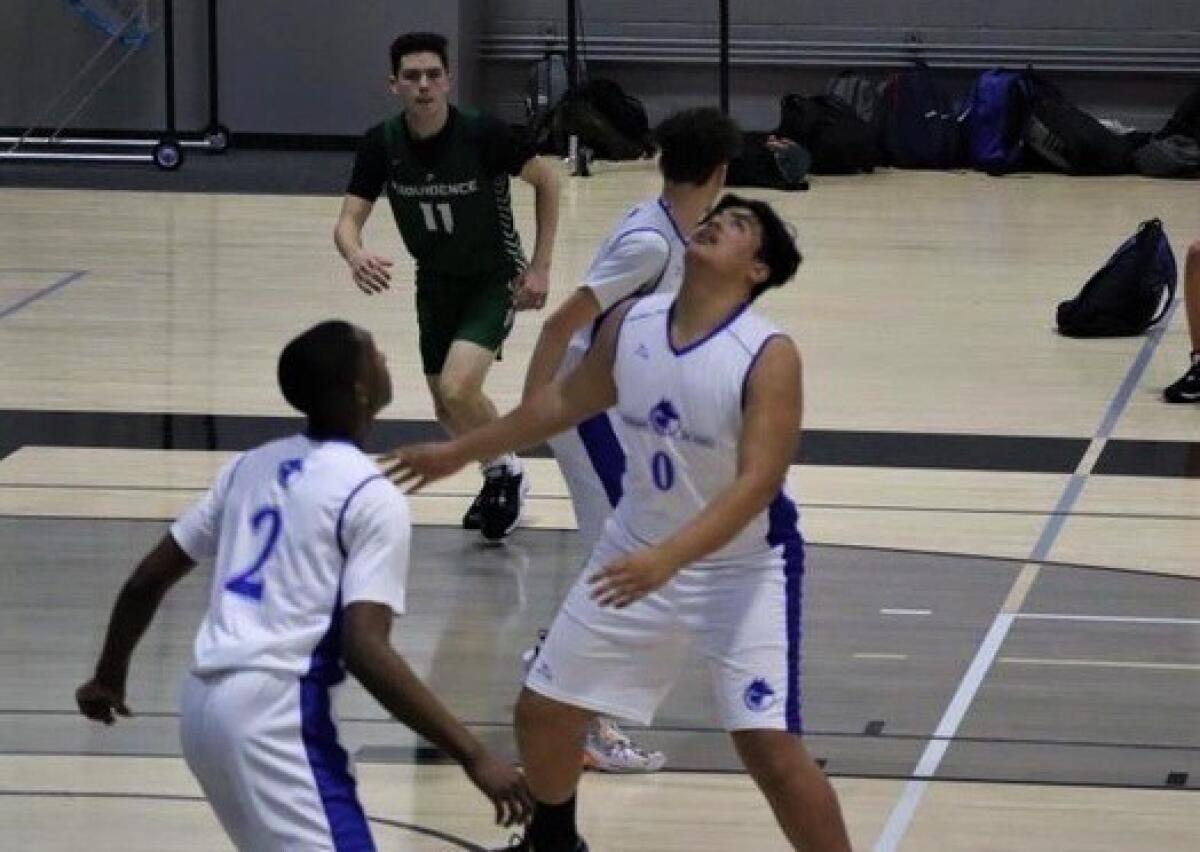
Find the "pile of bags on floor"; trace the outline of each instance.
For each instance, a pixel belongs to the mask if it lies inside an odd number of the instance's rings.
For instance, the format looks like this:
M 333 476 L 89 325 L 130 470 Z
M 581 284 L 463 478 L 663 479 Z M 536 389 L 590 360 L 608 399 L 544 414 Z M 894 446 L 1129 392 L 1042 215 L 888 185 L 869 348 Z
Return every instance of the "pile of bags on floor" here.
M 1101 122 L 1071 102 L 1057 86 L 1034 71 L 990 70 L 981 74 L 962 103 L 956 105 L 926 63 L 919 62 L 881 82 L 847 70 L 833 79 L 823 95 L 784 95 L 778 129 L 764 136 L 776 145 L 783 138 L 804 147 L 813 174 L 847 174 L 872 171 L 876 166 L 921 169 L 950 169 L 970 167 L 996 176 L 1021 170 L 1054 171 L 1075 175 L 1141 174 L 1167 178 L 1200 178 L 1200 87 L 1184 100 L 1169 121 L 1156 133 L 1133 131 L 1110 122 Z M 767 143 L 752 136 L 747 139 L 747 156 L 759 156 L 754 147 Z

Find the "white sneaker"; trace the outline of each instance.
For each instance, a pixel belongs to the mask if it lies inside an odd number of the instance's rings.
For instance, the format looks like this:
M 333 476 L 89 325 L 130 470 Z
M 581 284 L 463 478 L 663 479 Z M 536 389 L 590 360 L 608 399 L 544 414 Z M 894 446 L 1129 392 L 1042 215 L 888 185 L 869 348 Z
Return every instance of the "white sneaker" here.
M 614 773 L 653 773 L 662 769 L 666 762 L 666 755 L 660 751 L 648 751 L 637 744 L 623 732 L 613 720 L 598 715 L 589 728 L 584 744 L 584 768 L 596 771 Z M 541 630 L 536 644 L 522 653 L 521 660 L 523 675 L 527 677 L 537 657 L 547 633 Z
M 637 744 L 622 731 L 613 720 L 598 715 L 589 728 L 585 742 L 584 755 L 584 767 L 596 771 L 614 773 L 652 773 L 661 770 L 666 762 L 666 755 L 660 751 L 649 751 Z

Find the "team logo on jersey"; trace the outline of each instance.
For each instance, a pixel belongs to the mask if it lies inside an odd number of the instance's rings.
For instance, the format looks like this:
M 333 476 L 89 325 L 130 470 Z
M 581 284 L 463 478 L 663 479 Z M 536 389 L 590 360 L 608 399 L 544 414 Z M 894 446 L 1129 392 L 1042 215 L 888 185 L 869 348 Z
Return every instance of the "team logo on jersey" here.
M 303 459 L 297 458 L 286 460 L 279 465 L 278 474 L 278 478 L 281 486 L 287 488 L 292 477 L 302 472 L 303 466 Z
M 749 710 L 759 713 L 764 712 L 774 705 L 776 698 L 775 690 L 762 678 L 756 678 L 745 688 L 742 699 Z
M 642 359 L 649 359 L 650 355 L 648 347 L 644 343 L 640 343 L 635 350 L 635 354 Z
M 673 403 L 665 398 L 652 408 L 649 417 L 649 422 L 654 432 L 663 436 L 675 436 L 679 434 L 681 427 L 681 420 L 680 415 Z

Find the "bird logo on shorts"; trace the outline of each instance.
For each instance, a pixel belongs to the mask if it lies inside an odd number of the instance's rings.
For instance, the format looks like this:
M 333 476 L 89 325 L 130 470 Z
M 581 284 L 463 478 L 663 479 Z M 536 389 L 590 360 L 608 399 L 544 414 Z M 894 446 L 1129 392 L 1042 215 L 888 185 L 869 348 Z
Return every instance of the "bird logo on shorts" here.
M 754 712 L 766 712 L 775 702 L 776 691 L 762 678 L 756 678 L 746 688 L 743 694 L 743 700 L 747 708 Z
M 674 405 L 668 399 L 664 399 L 652 408 L 649 417 L 650 425 L 655 433 L 665 436 L 674 436 L 679 434 L 681 426 L 681 420 L 680 415 Z

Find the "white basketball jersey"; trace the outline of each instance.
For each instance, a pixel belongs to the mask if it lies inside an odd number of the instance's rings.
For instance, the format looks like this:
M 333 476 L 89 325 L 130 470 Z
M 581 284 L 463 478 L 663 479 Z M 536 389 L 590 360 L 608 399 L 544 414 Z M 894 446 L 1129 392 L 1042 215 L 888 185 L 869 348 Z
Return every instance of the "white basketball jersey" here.
M 592 290 L 604 314 L 626 298 L 657 293 L 677 293 L 683 278 L 686 240 L 679 230 L 665 201 L 659 198 L 644 201 L 631 208 L 597 251 L 582 285 Z M 571 341 L 559 374 L 564 374 L 580 362 L 590 346 L 598 323 L 577 331 Z
M 582 286 L 591 289 L 604 313 L 630 296 L 677 292 L 682 282 L 686 242 L 676 225 L 667 204 L 661 198 L 643 201 L 631 208 L 598 250 Z M 579 531 L 585 547 L 590 548 L 603 529 L 603 525 L 620 498 L 625 457 L 606 412 L 548 440 L 569 490 Z M 571 340 L 558 373 L 563 376 L 580 364 L 591 345 L 598 321 L 578 331 Z
M 340 610 L 353 601 L 374 601 L 403 613 L 411 528 L 406 499 L 356 446 L 342 441 L 319 442 L 300 435 L 271 442 L 237 457 L 222 470 L 209 493 L 170 528 L 173 538 L 193 560 L 216 559 L 209 608 L 196 638 L 193 671 L 201 675 L 230 670 L 253 669 L 307 676 L 326 683 L 341 681 Z
M 677 351 L 670 340 L 669 328 L 675 297 L 655 295 L 638 301 L 628 312 L 620 329 L 613 370 L 618 397 L 613 419 L 627 458 L 622 497 L 613 518 L 636 541 L 646 544 L 662 542 L 686 524 L 735 479 L 747 377 L 767 341 L 781 332 L 744 306 L 705 337 Z M 728 562 L 766 553 L 774 546 L 797 536 L 795 506 L 783 491 L 770 508 L 752 520 L 735 539 L 703 561 Z

